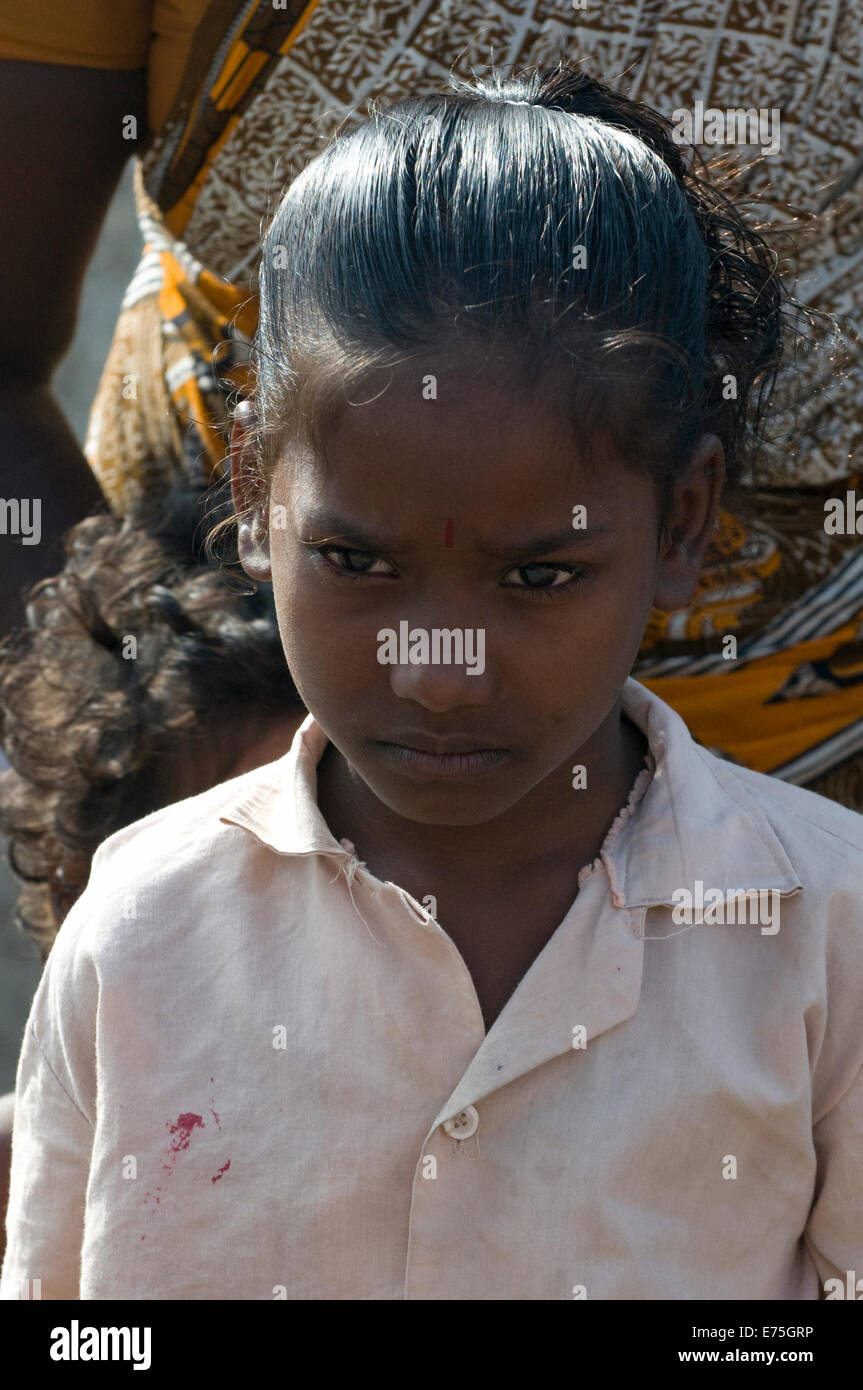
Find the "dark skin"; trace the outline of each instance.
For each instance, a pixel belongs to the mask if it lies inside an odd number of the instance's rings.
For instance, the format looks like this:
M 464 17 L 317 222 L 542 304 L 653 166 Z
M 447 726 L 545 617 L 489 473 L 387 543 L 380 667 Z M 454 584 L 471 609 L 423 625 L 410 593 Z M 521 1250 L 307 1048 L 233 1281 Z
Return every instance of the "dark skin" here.
M 318 768 L 318 804 L 334 836 L 351 838 L 370 872 L 416 897 L 436 896 L 439 923 L 455 942 L 471 974 L 487 1029 L 562 920 L 577 894 L 578 871 L 596 856 L 643 763 L 647 741 L 621 711 L 621 690 L 635 660 L 651 606 L 674 611 L 690 600 L 716 519 L 724 470 L 722 447 L 715 435 L 701 438 L 677 487 L 662 541 L 654 483 L 609 453 L 589 466 L 561 413 L 522 397 L 474 361 L 452 360 L 399 369 L 388 391 L 351 392 L 369 403 L 342 408 L 324 432 L 325 464 L 305 450 L 284 449 L 272 472 L 268 498 L 257 492 L 244 464 L 245 433 L 242 420 L 234 425 L 232 457 L 241 559 L 251 578 L 272 580 L 285 655 L 304 702 L 331 740 Z M 486 635 L 485 671 L 471 675 L 463 664 L 381 665 L 377 632 L 405 620 L 414 628 L 483 628 Z M 410 743 L 410 735 L 465 735 L 507 751 L 502 761 L 479 772 L 434 777 L 387 755 L 381 741 Z M 429 370 L 437 374 L 438 400 L 423 400 L 419 380 Z M 572 507 L 585 504 L 591 538 L 571 528 Z M 587 769 L 587 790 L 572 789 L 573 764 Z M 561 539 L 533 554 L 530 542 L 553 535 Z M 553 598 L 535 591 L 560 588 Z
M 146 71 L 118 72 L 28 62 L 0 61 L 0 184 L 14 190 L 0 218 L 0 297 L 6 318 L 0 348 L 0 473 L 3 497 L 41 499 L 41 542 L 24 546 L 17 536 L 1 536 L 4 582 L 0 589 L 0 637 L 23 620 L 22 590 L 63 567 L 62 535 L 68 528 L 106 503 L 75 437 L 51 392 L 51 378 L 72 341 L 83 279 L 109 205 L 128 158 L 143 149 L 146 137 Z M 123 117 L 134 114 L 142 138 L 137 141 L 123 139 Z

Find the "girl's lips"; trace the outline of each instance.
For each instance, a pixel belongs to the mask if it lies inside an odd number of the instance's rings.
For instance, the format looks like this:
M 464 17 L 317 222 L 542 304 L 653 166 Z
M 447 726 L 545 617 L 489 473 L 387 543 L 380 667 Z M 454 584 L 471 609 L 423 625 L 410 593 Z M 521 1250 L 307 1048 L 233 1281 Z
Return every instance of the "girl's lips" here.
M 447 777 L 469 776 L 499 765 L 510 757 L 509 750 L 483 748 L 457 753 L 435 754 L 406 746 L 380 741 L 379 745 L 386 756 L 392 760 L 427 775 Z

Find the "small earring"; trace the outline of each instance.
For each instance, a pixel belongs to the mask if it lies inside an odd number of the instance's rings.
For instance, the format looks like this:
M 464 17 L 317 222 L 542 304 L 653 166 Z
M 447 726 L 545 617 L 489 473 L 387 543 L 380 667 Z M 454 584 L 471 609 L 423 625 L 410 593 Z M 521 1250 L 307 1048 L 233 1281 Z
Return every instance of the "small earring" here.
M 247 398 L 243 398 L 238 404 L 234 413 L 234 419 L 245 430 L 250 430 L 257 424 L 257 413 L 255 407 L 254 402 Z

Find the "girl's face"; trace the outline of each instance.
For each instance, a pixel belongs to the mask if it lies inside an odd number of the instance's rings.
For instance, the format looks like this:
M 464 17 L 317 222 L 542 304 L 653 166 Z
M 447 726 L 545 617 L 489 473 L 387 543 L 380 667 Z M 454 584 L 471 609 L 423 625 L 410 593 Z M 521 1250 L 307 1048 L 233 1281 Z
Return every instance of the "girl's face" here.
M 412 821 L 440 825 L 479 825 L 504 813 L 565 764 L 569 768 L 607 720 L 617 720 L 620 692 L 636 657 L 651 607 L 683 607 L 692 591 L 715 518 L 722 446 L 702 448 L 670 519 L 673 537 L 685 544 L 658 549 L 659 518 L 653 482 L 610 456 L 586 466 L 561 414 L 451 362 L 435 371 L 437 399 L 424 399 L 425 372 L 401 368 L 388 389 L 367 404 L 344 406 L 324 435 L 326 462 L 295 454 L 280 459 L 272 474 L 268 516 L 247 514 L 240 527 L 240 554 L 251 577 L 272 580 L 284 652 L 303 702 L 354 771 L 389 810 Z M 398 750 L 447 739 L 466 749 L 500 750 L 452 767 L 413 758 Z M 453 632 L 435 648 L 435 629 Z

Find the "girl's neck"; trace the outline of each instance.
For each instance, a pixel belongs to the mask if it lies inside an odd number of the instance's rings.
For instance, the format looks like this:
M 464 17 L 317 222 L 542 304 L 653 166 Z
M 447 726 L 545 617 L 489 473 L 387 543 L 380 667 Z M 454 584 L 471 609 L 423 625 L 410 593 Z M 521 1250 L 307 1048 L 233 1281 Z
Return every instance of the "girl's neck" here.
M 380 801 L 352 770 L 332 743 L 328 744 L 318 766 L 318 805 L 335 839 L 348 838 L 372 873 L 385 880 L 416 866 L 434 878 L 448 874 L 474 884 L 517 885 L 538 871 L 552 872 L 558 867 L 573 866 L 576 870 L 596 859 L 608 829 L 625 803 L 644 762 L 649 745 L 643 733 L 622 713 L 619 703 L 585 748 L 581 749 L 501 817 L 475 826 L 430 825 L 401 818 Z M 571 770 L 574 760 L 585 765 L 589 792 L 572 789 Z

